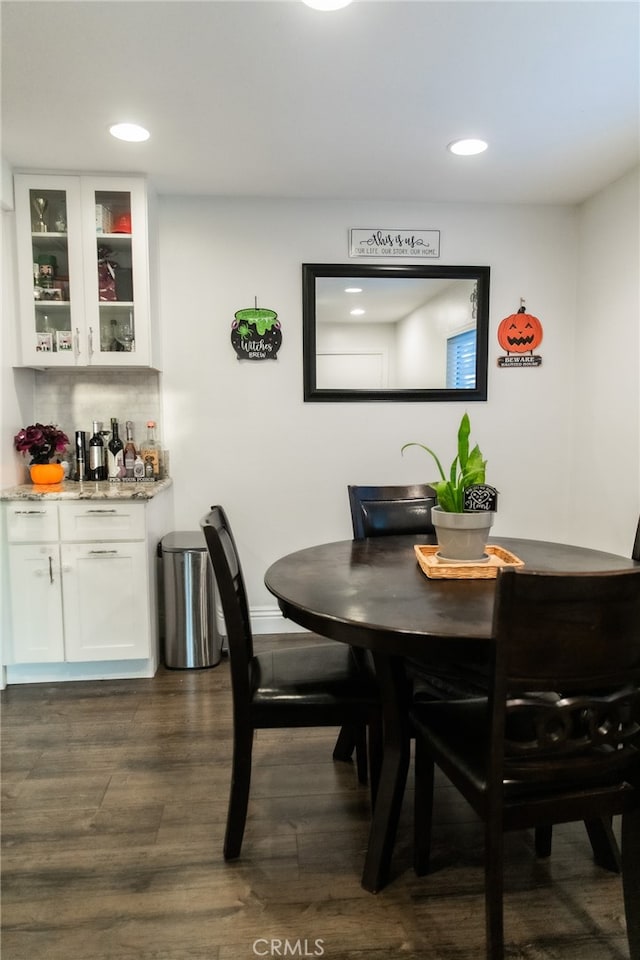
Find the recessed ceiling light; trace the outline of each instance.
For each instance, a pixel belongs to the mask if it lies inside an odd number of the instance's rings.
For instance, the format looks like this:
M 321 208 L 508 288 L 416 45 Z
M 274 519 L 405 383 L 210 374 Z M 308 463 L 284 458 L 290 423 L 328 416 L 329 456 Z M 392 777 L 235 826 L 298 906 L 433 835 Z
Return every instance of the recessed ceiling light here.
M 350 311 L 350 315 L 355 316 L 360 316 L 364 314 L 365 310 L 361 308 L 356 308 Z
M 328 11 L 344 8 L 351 3 L 351 0 L 302 0 L 306 5 L 314 9 Z
M 129 123 L 118 123 L 110 127 L 109 131 L 114 137 L 124 141 L 135 142 L 142 142 L 148 140 L 150 136 L 150 132 L 140 125 Z
M 346 287 L 344 292 L 349 293 L 360 293 L 362 292 L 362 288 L 356 287 L 348 287 L 347 289 Z
M 463 156 L 470 156 L 479 154 L 483 152 L 487 149 L 488 145 L 484 140 L 478 139 L 462 139 L 451 142 L 446 149 L 455 154 Z

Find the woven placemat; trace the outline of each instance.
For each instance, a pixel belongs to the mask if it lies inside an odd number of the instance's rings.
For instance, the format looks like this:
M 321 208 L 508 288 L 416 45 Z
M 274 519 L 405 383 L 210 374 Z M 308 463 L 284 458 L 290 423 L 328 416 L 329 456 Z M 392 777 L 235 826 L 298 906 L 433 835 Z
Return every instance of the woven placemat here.
M 507 566 L 523 566 L 524 562 L 511 552 L 497 545 L 487 545 L 484 550 L 488 556 L 488 560 L 478 563 L 467 563 L 441 559 L 437 556 L 439 545 L 415 545 L 415 551 L 418 562 L 425 575 L 430 578 L 457 579 L 489 579 L 496 578 L 498 569 Z

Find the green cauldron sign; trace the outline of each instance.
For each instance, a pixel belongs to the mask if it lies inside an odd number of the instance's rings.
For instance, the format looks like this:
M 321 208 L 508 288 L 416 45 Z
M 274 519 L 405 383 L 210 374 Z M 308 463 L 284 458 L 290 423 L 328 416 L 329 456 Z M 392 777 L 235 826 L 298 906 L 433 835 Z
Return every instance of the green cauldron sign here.
M 277 318 L 277 313 L 269 309 L 257 308 L 257 301 L 255 307 L 240 310 L 235 313 L 231 333 L 231 342 L 239 360 L 255 360 L 275 359 L 282 342 L 281 326 Z

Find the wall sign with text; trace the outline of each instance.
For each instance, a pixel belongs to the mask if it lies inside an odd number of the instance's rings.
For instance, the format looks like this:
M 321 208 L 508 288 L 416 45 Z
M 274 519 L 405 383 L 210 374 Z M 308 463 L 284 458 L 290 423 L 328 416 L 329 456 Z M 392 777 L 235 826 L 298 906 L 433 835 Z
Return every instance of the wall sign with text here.
M 247 308 L 237 311 L 234 315 L 231 333 L 231 343 L 239 360 L 246 360 L 259 361 L 267 359 L 275 359 L 282 342 L 281 326 L 279 322 L 277 313 L 273 310 L 260 308 Z
M 541 344 L 543 337 L 543 330 L 540 319 L 526 312 L 523 300 L 517 313 L 507 316 L 500 322 L 497 333 L 498 342 L 505 351 L 507 355 L 498 357 L 497 361 L 498 367 L 511 368 L 536 367 L 542 365 L 542 356 L 533 352 Z
M 350 229 L 349 257 L 386 257 L 418 259 L 425 259 L 440 258 L 440 230 L 411 230 L 372 228 L 374 229 Z

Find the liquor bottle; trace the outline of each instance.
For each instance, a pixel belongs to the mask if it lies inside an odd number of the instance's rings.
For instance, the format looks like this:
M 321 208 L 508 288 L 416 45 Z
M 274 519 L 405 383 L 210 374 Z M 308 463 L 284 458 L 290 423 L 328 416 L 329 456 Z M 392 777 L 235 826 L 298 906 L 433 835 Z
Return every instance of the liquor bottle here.
M 111 431 L 112 435 L 108 445 L 108 452 L 107 456 L 108 468 L 108 478 L 112 481 L 120 480 L 125 473 L 124 460 L 124 445 L 119 436 L 119 426 L 116 418 L 111 418 Z
M 127 479 L 134 479 L 134 468 L 137 452 L 133 438 L 133 421 L 126 421 L 126 443 L 124 449 L 124 457 L 125 475 Z
M 98 421 L 93 421 L 93 433 L 89 441 L 89 462 L 88 477 L 90 480 L 99 481 L 106 479 L 105 456 L 104 444 L 100 431 L 102 427 L 102 423 Z
M 148 480 L 156 480 L 160 479 L 160 446 L 156 440 L 155 433 L 156 425 L 155 421 L 151 420 L 147 422 L 147 440 L 141 445 L 140 454 L 144 463 L 144 477 Z

